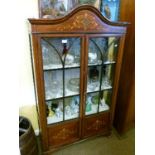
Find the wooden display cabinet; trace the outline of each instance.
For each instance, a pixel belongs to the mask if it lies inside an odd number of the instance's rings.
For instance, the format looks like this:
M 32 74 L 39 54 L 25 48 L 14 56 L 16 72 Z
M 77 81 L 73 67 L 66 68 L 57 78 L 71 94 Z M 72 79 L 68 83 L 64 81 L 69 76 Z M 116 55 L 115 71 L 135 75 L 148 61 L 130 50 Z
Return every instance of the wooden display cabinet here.
M 125 38 L 127 23 L 123 22 L 115 23 L 108 20 L 93 6 L 85 5 L 77 8 L 70 13 L 65 17 L 53 20 L 49 19 L 29 19 L 31 26 L 31 34 L 33 62 L 34 73 L 36 89 L 37 102 L 39 114 L 39 118 L 42 143 L 44 153 L 55 150 L 65 145 L 85 139 L 93 136 L 110 134 L 114 114 L 118 85 L 123 53 L 123 49 Z

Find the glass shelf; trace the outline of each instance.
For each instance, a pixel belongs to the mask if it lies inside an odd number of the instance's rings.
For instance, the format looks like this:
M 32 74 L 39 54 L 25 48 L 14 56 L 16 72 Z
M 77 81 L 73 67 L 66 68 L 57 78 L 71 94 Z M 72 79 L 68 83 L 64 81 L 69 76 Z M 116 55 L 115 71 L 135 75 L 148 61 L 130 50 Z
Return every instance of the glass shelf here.
M 102 61 L 99 60 L 98 62 L 90 64 L 91 63 L 88 63 L 88 67 L 95 66 L 101 66 L 102 65 Z M 111 61 L 107 60 L 108 61 L 103 62 L 103 65 L 109 65 L 117 63 L 115 61 Z
M 110 61 L 108 60 L 104 62 L 104 65 L 115 64 L 117 62 L 113 61 Z
M 60 64 L 49 64 L 51 65 L 47 65 L 43 67 L 44 71 L 48 70 L 46 71 L 51 70 L 63 69 L 62 65 Z M 65 65 L 64 69 L 65 67 L 65 69 L 74 68 L 80 68 L 80 67 L 79 63 L 74 63 L 69 65 Z
M 97 60 L 99 61 L 92 63 L 88 63 L 88 66 L 95 66 L 102 65 L 102 61 L 101 60 Z

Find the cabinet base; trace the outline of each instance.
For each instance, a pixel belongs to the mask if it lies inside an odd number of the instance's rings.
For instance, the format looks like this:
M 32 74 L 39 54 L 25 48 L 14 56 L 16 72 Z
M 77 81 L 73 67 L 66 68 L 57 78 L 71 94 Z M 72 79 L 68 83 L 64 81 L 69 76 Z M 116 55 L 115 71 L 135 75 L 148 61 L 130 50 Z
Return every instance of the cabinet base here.
M 43 152 L 43 155 L 52 155 L 50 154 L 61 149 L 63 149 L 69 146 L 71 146 L 85 141 L 97 138 L 101 136 L 103 136 L 107 137 L 111 135 L 111 130 L 107 131 L 107 132 L 97 135 L 82 139 L 78 139 L 71 143 L 63 145 L 58 147 L 54 147 L 53 149 L 53 147 L 49 147 L 49 150 L 45 152 Z

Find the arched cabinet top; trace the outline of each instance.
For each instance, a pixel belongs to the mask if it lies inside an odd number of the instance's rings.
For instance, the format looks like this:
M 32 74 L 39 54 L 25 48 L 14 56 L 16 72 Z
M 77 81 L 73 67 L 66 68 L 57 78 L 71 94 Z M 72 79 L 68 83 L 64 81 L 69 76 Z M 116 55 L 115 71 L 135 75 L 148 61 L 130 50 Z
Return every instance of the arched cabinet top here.
M 102 15 L 98 9 L 90 5 L 83 5 L 76 8 L 69 13 L 65 16 L 61 18 L 55 19 L 29 19 L 29 21 L 31 24 L 32 33 L 111 33 L 121 34 L 126 33 L 126 26 L 129 24 L 126 22 L 114 22 L 110 21 Z

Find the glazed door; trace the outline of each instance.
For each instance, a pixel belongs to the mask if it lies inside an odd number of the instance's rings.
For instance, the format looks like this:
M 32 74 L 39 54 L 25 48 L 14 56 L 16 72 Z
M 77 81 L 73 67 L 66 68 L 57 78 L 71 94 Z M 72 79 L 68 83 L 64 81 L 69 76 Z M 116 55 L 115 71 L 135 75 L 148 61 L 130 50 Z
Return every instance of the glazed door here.
M 86 64 L 86 73 L 87 73 L 85 78 L 87 82 L 86 81 L 85 90 L 85 95 L 84 118 L 85 116 L 84 123 L 84 135 L 87 136 L 101 132 L 103 132 L 104 128 L 108 126 L 108 123 L 110 123 L 109 119 L 109 112 L 111 107 L 112 101 L 113 85 L 115 70 L 115 66 L 117 62 L 117 58 L 118 48 L 119 37 L 115 37 L 111 36 L 112 37 L 104 36 L 99 37 L 93 36 L 95 37 L 91 36 L 87 38 L 87 42 L 88 46 L 86 53 L 87 53 Z
M 48 131 L 49 145 L 53 146 L 57 146 L 65 144 L 75 140 L 79 139 L 81 127 L 80 123 L 81 123 L 80 119 L 81 115 L 81 104 L 83 88 L 82 78 L 82 45 L 84 41 L 81 36 L 73 37 L 72 36 L 68 37 L 64 37 L 60 36 L 61 37 L 41 37 L 41 42 L 42 64 L 43 69 L 44 87 L 44 105 L 46 108 L 46 124 Z
M 41 43 L 43 66 L 44 81 L 45 95 L 45 99 L 47 110 L 47 124 L 52 124 L 65 121 L 79 118 L 80 108 L 80 95 L 81 91 L 80 91 L 81 61 L 81 45 L 82 39 L 79 37 L 59 37 L 55 38 L 45 37 L 41 39 Z

